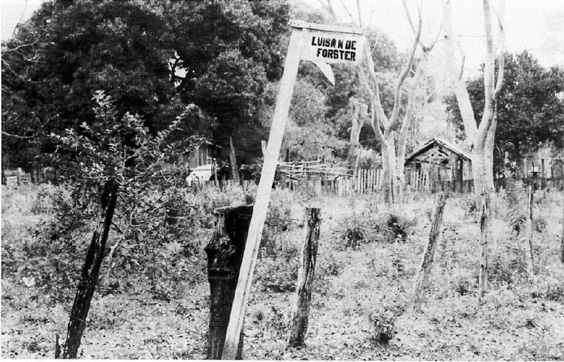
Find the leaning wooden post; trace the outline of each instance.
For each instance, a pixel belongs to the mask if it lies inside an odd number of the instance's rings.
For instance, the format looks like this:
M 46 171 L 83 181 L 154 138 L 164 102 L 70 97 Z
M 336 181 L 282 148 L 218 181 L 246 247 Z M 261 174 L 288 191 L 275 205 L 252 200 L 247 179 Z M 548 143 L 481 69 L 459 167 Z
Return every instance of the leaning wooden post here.
M 364 38 L 361 31 L 351 29 L 318 24 L 310 24 L 298 21 L 290 21 L 292 30 L 279 90 L 262 170 L 252 217 L 250 224 L 246 247 L 241 268 L 222 356 L 222 359 L 231 360 L 235 358 L 247 302 L 259 248 L 260 240 L 268 207 L 275 172 L 278 160 L 285 127 L 299 65 L 300 59 L 322 62 L 359 64 L 362 59 L 362 52 L 357 50 L 364 49 Z M 327 48 L 327 47 L 347 47 L 348 51 Z M 328 38 L 332 39 L 328 45 L 319 40 Z M 336 55 L 340 59 L 333 59 Z M 304 41 L 307 34 L 308 40 Z
M 216 228 L 211 240 L 205 248 L 208 258 L 208 279 L 210 286 L 210 306 L 208 340 L 207 359 L 220 359 L 222 353 L 230 315 L 244 252 L 252 210 L 252 206 L 242 206 L 238 207 L 227 207 L 219 208 L 214 211 L 217 217 Z M 243 336 L 241 332 L 236 355 L 236 359 L 242 359 Z
M 429 276 L 432 266 L 437 245 L 437 240 L 440 233 L 443 215 L 443 212 L 447 196 L 445 193 L 439 193 L 435 198 L 432 212 L 431 227 L 429 233 L 429 238 L 423 255 L 420 269 L 417 275 L 414 288 L 412 310 L 416 312 L 421 312 L 422 296 L 422 292 L 427 289 Z
M 479 283 L 479 298 L 481 301 L 488 287 L 487 282 L 488 272 L 487 274 L 488 264 L 488 245 L 490 233 L 489 226 L 490 228 L 490 197 L 489 192 L 484 192 L 482 195 L 481 217 L 480 222 L 480 237 L 481 253 L 480 260 Z
M 534 259 L 533 252 L 534 254 L 533 243 L 533 201 L 534 189 L 532 186 L 528 186 L 528 197 L 527 220 L 527 240 L 530 254 L 528 262 L 528 270 L 529 276 L 534 275 Z
M 310 306 L 313 281 L 314 279 L 321 219 L 320 218 L 320 208 L 307 208 L 305 214 L 305 222 L 306 228 L 304 242 L 302 248 L 301 259 L 297 285 L 297 296 L 293 311 L 292 324 L 290 332 L 288 346 L 295 347 L 303 345 L 307 331 L 309 310 Z
M 100 268 L 106 252 L 106 245 L 117 201 L 117 194 L 119 186 L 116 180 L 111 179 L 106 182 L 101 199 L 101 207 L 103 211 L 102 217 L 99 221 L 86 256 L 80 280 L 70 316 L 66 342 L 63 348 L 63 359 L 76 359 L 86 325 L 86 321 L 90 307 L 91 302 L 98 279 Z M 59 359 L 59 354 L 54 357 Z M 56 349 L 60 354 L 60 349 Z
M 250 225 L 249 232 L 239 277 L 238 285 L 235 295 L 222 355 L 222 359 L 232 360 L 236 357 L 248 296 L 252 282 L 252 274 L 253 274 L 267 211 L 273 182 L 288 113 L 300 59 L 300 51 L 302 43 L 302 32 L 293 31 L 291 37 L 276 106 L 260 179 L 257 191 L 257 195 Z

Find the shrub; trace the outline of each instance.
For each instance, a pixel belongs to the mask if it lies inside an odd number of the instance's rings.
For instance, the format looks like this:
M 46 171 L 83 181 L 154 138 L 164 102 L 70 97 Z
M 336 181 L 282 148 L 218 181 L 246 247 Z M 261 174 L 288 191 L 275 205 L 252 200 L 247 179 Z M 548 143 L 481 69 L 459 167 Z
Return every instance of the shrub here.
M 31 209 L 31 213 L 36 215 L 41 214 L 47 214 L 53 211 L 53 198 L 58 189 L 58 188 L 50 184 L 40 184 L 37 190 L 37 194 L 36 198 L 33 203 Z
M 294 201 L 294 195 L 290 190 L 284 189 L 277 189 L 272 192 L 268 211 L 265 222 L 265 226 L 262 234 L 261 249 L 265 255 L 277 255 L 277 250 L 281 248 L 280 242 L 281 238 L 280 237 L 281 233 L 286 232 L 290 230 L 293 222 L 292 215 L 292 205 Z
M 327 254 L 321 254 L 317 261 L 316 272 L 317 278 L 322 279 L 339 276 L 343 271 L 345 266 L 343 262 L 338 260 L 335 256 L 336 254 L 332 251 Z
M 550 275 L 546 275 L 541 277 L 538 277 L 533 284 L 531 290 L 531 297 L 536 298 L 541 298 L 557 302 L 564 302 L 564 271 L 562 271 L 562 268 L 556 268 L 552 270 Z
M 509 222 L 512 232 L 518 235 L 525 229 L 527 210 L 527 194 L 522 182 L 509 178 L 506 182 L 506 191 L 505 195 L 506 209 L 506 221 Z
M 367 243 L 383 241 L 384 242 L 405 242 L 407 239 L 407 235 L 410 228 L 415 225 L 416 219 L 410 220 L 402 216 L 388 212 L 383 212 L 374 214 L 366 212 L 361 215 L 354 215 L 343 218 L 340 223 L 341 235 L 345 242 L 345 246 L 355 248 L 359 246 L 362 241 Z
M 376 308 L 371 311 L 369 315 L 369 321 L 373 324 L 374 330 L 373 338 L 379 345 L 387 345 L 389 340 L 391 340 L 396 332 L 395 323 L 398 317 L 402 315 L 406 309 L 408 304 L 407 296 L 409 293 L 400 285 L 399 287 L 387 288 L 380 296 L 378 301 L 375 301 Z
M 488 278 L 493 284 L 501 286 L 515 284 L 524 278 L 526 278 L 527 270 L 527 252 L 518 246 L 508 245 L 503 253 L 494 257 L 489 267 L 489 273 Z
M 297 247 L 288 244 L 285 248 L 278 250 L 276 256 L 270 257 L 263 257 L 257 265 L 256 281 L 264 290 L 276 292 L 286 292 L 295 290 L 299 269 L 299 262 L 298 257 L 299 251 Z

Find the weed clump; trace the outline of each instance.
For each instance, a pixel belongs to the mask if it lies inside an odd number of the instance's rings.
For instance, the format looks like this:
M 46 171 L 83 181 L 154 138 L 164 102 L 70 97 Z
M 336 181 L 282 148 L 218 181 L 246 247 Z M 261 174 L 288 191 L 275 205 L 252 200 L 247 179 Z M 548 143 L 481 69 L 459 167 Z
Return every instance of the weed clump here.
M 398 288 L 389 289 L 384 292 L 376 303 L 377 307 L 369 314 L 369 319 L 374 328 L 373 340 L 380 345 L 387 345 L 389 341 L 393 338 L 396 332 L 396 328 L 395 324 L 397 319 L 404 313 L 407 307 L 408 303 L 406 296 L 407 292 L 400 287 Z
M 375 214 L 368 212 L 361 215 L 354 215 L 344 218 L 341 224 L 342 236 L 345 241 L 345 247 L 358 248 L 361 243 L 382 242 L 386 242 L 390 243 L 397 242 L 403 242 L 407 241 L 407 236 L 410 228 L 415 224 L 415 220 L 410 220 L 405 217 L 389 212 L 382 212 Z

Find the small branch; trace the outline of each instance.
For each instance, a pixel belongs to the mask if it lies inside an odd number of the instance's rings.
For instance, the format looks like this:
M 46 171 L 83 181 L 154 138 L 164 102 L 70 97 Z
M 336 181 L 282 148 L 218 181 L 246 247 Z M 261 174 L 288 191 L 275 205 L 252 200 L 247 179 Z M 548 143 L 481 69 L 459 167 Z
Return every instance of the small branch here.
M 401 72 L 398 80 L 395 87 L 394 105 L 392 110 L 392 114 L 390 118 L 390 122 L 389 129 L 387 129 L 387 133 L 392 131 L 399 126 L 400 121 L 398 116 L 401 103 L 401 89 L 406 78 L 410 70 L 414 60 L 416 50 L 419 43 L 422 27 L 421 15 L 419 12 L 418 24 L 418 28 L 411 51 L 408 61 Z
M 33 139 L 36 137 L 34 136 L 22 136 L 9 133 L 5 131 L 2 131 L 2 135 L 8 137 L 10 137 L 24 140 Z

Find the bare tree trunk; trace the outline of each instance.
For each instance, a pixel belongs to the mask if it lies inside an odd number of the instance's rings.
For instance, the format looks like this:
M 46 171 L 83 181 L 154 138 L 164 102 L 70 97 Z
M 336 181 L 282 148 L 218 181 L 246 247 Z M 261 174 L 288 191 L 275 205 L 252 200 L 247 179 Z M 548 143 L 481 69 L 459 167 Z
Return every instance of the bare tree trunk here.
M 347 153 L 347 157 L 350 163 L 354 160 L 358 150 L 360 147 L 359 139 L 361 130 L 365 119 L 361 115 L 361 111 L 363 106 L 356 98 L 352 97 L 349 102 L 352 108 L 351 127 L 349 148 Z
M 528 196 L 527 219 L 527 240 L 529 249 L 528 270 L 529 275 L 531 278 L 534 274 L 534 264 L 533 233 L 533 198 L 534 190 L 532 186 L 528 186 Z
M 429 276 L 432 266 L 436 249 L 437 241 L 440 231 L 442 222 L 443 212 L 447 197 L 445 193 L 440 193 L 435 198 L 434 204 L 432 212 L 431 227 L 429 233 L 429 238 L 422 259 L 421 266 L 416 279 L 414 290 L 412 310 L 416 312 L 421 312 L 422 296 L 422 292 L 426 290 L 427 288 Z
M 403 203 L 403 191 L 405 184 L 405 160 L 409 129 L 411 126 L 413 118 L 413 111 L 417 93 L 417 89 L 421 78 L 427 66 L 429 54 L 434 45 L 434 44 L 430 47 L 424 47 L 423 51 L 423 55 L 418 65 L 416 73 L 413 79 L 413 84 L 409 94 L 409 99 L 404 120 L 399 131 L 397 148 L 396 171 L 398 186 L 398 200 Z
M 307 227 L 301 257 L 300 267 L 297 285 L 297 297 L 293 312 L 292 324 L 288 343 L 290 347 L 295 347 L 303 345 L 307 331 L 312 289 L 314 279 L 321 219 L 320 218 L 320 208 L 306 208 L 305 221 Z
M 395 196 L 394 191 L 396 183 L 395 181 L 396 177 L 395 171 L 396 169 L 396 165 L 395 148 L 393 136 L 384 141 L 381 146 L 382 156 L 382 192 L 384 196 L 384 202 L 388 205 L 393 204 L 395 200 Z
M 454 40 L 451 18 L 451 0 L 443 0 L 443 22 L 445 34 L 445 38 L 448 42 L 446 59 L 454 91 L 461 114 L 468 142 L 472 152 L 472 167 L 476 194 L 478 195 L 485 190 L 493 190 L 493 151 L 495 132 L 497 125 L 495 114 L 496 110 L 496 98 L 503 82 L 503 74 L 504 64 L 502 51 L 498 58 L 497 83 L 495 71 L 495 53 L 493 37 L 492 10 L 489 0 L 483 0 L 484 19 L 486 38 L 486 58 L 484 70 L 484 86 L 485 100 L 481 122 L 478 126 L 470 101 L 469 95 L 462 78 L 462 69 L 457 69 L 454 63 L 455 55 L 455 38 Z M 499 41 L 500 49 L 503 45 L 504 39 L 504 2 L 502 1 L 500 7 L 496 13 L 496 18 L 499 24 L 500 32 Z
M 119 186 L 116 180 L 111 179 L 106 182 L 101 199 L 101 203 L 103 214 L 93 235 L 91 243 L 86 256 L 80 281 L 71 312 L 68 326 L 67 339 L 63 349 L 63 359 L 76 359 L 86 325 L 86 321 L 90 307 L 91 302 L 98 280 L 100 268 L 105 255 L 107 242 L 117 201 L 117 194 Z
M 208 258 L 208 278 L 210 286 L 210 311 L 207 359 L 221 359 L 226 334 L 243 256 L 252 212 L 252 206 L 241 206 L 239 207 L 225 207 L 214 210 L 217 216 L 215 232 L 211 240 L 205 248 Z M 243 337 L 243 331 L 241 331 L 236 359 L 242 359 Z
M 481 301 L 488 287 L 487 281 L 488 275 L 488 245 L 490 234 L 490 219 L 491 215 L 490 210 L 490 196 L 489 192 L 484 192 L 482 196 L 481 216 L 480 223 L 480 239 L 481 253 L 480 260 L 479 283 L 479 298 Z

